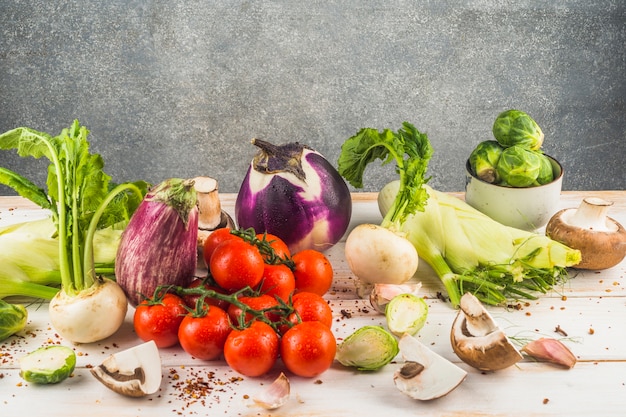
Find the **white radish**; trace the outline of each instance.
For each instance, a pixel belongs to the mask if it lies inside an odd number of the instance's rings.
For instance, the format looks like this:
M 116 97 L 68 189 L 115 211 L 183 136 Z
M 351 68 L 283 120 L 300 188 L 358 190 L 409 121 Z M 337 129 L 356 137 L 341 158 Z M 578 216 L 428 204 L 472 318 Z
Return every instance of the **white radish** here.
M 373 224 L 361 224 L 354 228 L 348 236 L 345 245 L 345 256 L 350 269 L 362 283 L 371 284 L 381 283 L 386 284 L 401 284 L 411 279 L 417 270 L 419 259 L 415 247 L 404 237 L 386 228 Z
M 93 285 L 74 296 L 67 295 L 65 291 L 59 291 L 49 303 L 49 312 L 51 323 L 57 333 L 64 338 L 76 343 L 90 343 L 102 340 L 114 334 L 121 326 L 125 318 L 128 306 L 128 302 L 125 294 L 121 287 L 114 281 L 105 278 L 96 281 Z

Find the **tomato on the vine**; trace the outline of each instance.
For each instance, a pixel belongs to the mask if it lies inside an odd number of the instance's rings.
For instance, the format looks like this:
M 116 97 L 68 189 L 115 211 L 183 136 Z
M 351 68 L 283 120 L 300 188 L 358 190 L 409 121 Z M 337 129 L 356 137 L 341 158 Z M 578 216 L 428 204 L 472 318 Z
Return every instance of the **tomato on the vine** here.
M 221 243 L 226 240 L 233 239 L 241 239 L 240 237 L 232 233 L 230 228 L 225 227 L 223 228 L 219 228 L 211 232 L 205 240 L 203 244 L 203 253 L 202 253 L 206 266 L 208 267 L 210 262 L 210 258 L 213 252 L 217 246 Z
M 167 293 L 159 300 L 146 300 L 142 302 L 136 307 L 133 318 L 133 326 L 138 337 L 144 341 L 148 341 L 153 340 L 158 348 L 163 348 L 170 347 L 178 343 L 178 328 L 184 317 L 187 313 L 182 298 L 174 294 Z
M 178 336 L 180 344 L 184 351 L 196 358 L 203 360 L 214 360 L 221 356 L 223 352 L 226 340 L 232 329 L 226 312 L 222 309 L 216 306 L 209 306 L 204 315 L 198 316 L 194 313 L 190 313 L 184 317 L 179 327 Z
M 302 292 L 295 294 L 292 298 L 292 306 L 295 311 L 289 315 L 289 319 L 293 324 L 298 323 L 298 316 L 302 322 L 308 321 L 318 321 L 330 328 L 332 325 L 332 310 L 324 298 L 314 293 L 306 292 Z
M 247 306 L 251 309 L 258 311 L 278 306 L 278 301 L 272 296 L 266 294 L 262 294 L 258 296 L 241 296 L 237 299 L 239 301 Z M 227 310 L 227 312 L 233 326 L 238 326 L 240 323 L 240 318 L 242 314 L 242 309 L 234 304 L 230 304 Z M 269 320 L 276 321 L 281 318 L 276 314 L 271 312 L 266 312 L 265 315 Z M 244 317 L 245 325 L 255 318 L 253 314 L 247 312 Z
M 287 245 L 282 239 L 277 236 L 273 234 L 265 233 L 256 233 L 256 238 L 262 241 L 265 240 L 273 250 L 276 256 L 282 258 L 290 258 L 291 254 Z
M 208 290 L 212 290 L 218 293 L 225 294 L 225 290 L 207 282 L 203 279 L 199 278 L 195 278 L 190 284 L 187 288 L 197 288 L 202 286 Z M 197 301 L 201 295 L 193 294 L 182 295 L 182 298 L 186 306 L 191 309 L 195 309 Z M 216 299 L 218 298 L 204 297 L 205 304 L 217 306 L 225 310 L 227 309 L 229 305 L 228 301 L 222 300 Z
M 313 249 L 305 249 L 293 255 L 292 259 L 295 265 L 294 269 L 294 273 L 296 284 L 296 292 L 311 292 L 322 296 L 328 292 L 332 284 L 334 272 L 331 264 L 324 254 Z
M 219 286 L 230 292 L 235 292 L 248 286 L 252 288 L 256 287 L 261 281 L 265 264 L 262 255 L 257 247 L 241 239 L 227 239 L 218 245 L 211 256 L 209 264 L 209 269 L 212 277 Z
M 279 337 L 273 328 L 267 323 L 260 321 L 253 321 L 249 327 L 242 329 L 233 329 L 227 339 L 224 348 L 224 357 L 228 365 L 234 370 L 246 376 L 253 377 L 259 376 L 265 374 L 273 367 L 277 360 L 279 349 Z
M 295 278 L 293 273 L 289 267 L 284 264 L 265 264 L 264 268 L 263 277 L 260 285 L 258 289 L 261 293 L 267 294 L 274 297 L 277 297 L 284 301 L 288 301 L 289 297 L 295 290 Z
M 330 328 L 318 321 L 308 321 L 295 325 L 282 336 L 280 344 L 280 355 L 285 366 L 288 370 L 296 375 L 304 377 L 313 377 L 320 374 L 329 369 L 333 362 L 336 352 L 336 340 Z

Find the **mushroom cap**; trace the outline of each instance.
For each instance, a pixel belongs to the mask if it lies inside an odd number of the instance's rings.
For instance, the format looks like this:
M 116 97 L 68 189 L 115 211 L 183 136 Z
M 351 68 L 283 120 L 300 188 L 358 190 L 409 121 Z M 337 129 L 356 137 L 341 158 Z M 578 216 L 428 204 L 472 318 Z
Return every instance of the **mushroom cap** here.
M 522 355 L 498 326 L 489 313 L 474 295 L 466 293 L 461 298 L 459 311 L 453 323 L 450 336 L 453 350 L 462 361 L 475 368 L 482 371 L 497 371 L 508 367 L 523 359 Z
M 626 229 L 619 223 L 611 217 L 606 217 L 607 226 L 605 230 L 595 230 L 576 227 L 569 224 L 568 218 L 574 215 L 576 208 L 562 209 L 551 218 L 546 226 L 546 235 L 552 239 L 568 246 L 573 249 L 578 249 L 581 253 L 581 262 L 573 267 L 578 269 L 597 270 L 610 268 L 620 263 L 626 256 Z

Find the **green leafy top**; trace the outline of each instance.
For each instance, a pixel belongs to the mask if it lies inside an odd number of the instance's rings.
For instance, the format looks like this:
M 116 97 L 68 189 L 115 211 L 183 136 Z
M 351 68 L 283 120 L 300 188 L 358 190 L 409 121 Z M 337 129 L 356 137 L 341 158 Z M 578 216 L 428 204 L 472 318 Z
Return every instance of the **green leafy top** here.
M 120 223 L 127 223 L 134 211 L 138 206 L 147 190 L 147 184 L 143 182 L 129 183 L 118 185 L 111 183 L 111 177 L 103 172 L 104 162 L 100 155 L 90 153 L 87 138 L 89 131 L 76 120 L 70 128 L 66 128 L 57 136 L 53 137 L 47 134 L 23 127 L 16 128 L 0 135 L 0 150 L 16 149 L 20 157 L 47 158 L 50 162 L 46 184 L 47 191 L 20 175 L 8 169 L 0 168 L 0 182 L 14 189 L 18 194 L 51 211 L 57 230 L 59 245 L 60 267 L 62 287 L 67 294 L 73 294 L 91 286 L 95 280 L 92 240 L 96 230 Z
M 425 176 L 429 161 L 433 153 L 433 149 L 425 133 L 421 133 L 410 123 L 404 122 L 403 127 L 396 132 L 386 129 L 381 132 L 372 128 L 363 128 L 354 136 L 346 140 L 342 146 L 338 162 L 338 172 L 355 188 L 363 188 L 363 175 L 366 165 L 377 159 L 382 160 L 383 165 L 396 161 L 396 172 L 400 175 L 400 188 L 393 205 L 383 220 L 383 225 L 401 224 L 407 216 L 418 211 L 423 211 L 428 198 L 428 194 L 423 185 L 429 181 Z

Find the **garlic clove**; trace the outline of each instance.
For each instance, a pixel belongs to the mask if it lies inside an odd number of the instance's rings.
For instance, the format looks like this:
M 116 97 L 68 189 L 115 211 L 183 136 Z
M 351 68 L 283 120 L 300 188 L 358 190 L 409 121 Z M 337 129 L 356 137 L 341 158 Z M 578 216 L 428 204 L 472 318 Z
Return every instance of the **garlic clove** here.
M 575 356 L 568 347 L 558 340 L 550 338 L 540 338 L 540 339 L 529 342 L 521 349 L 522 352 L 538 360 L 547 362 L 570 369 L 574 366 L 577 360 Z
M 281 373 L 273 383 L 263 391 L 257 394 L 253 399 L 255 403 L 268 410 L 276 409 L 284 405 L 290 397 L 290 384 L 289 380 L 284 373 Z
M 388 303 L 396 296 L 402 294 L 408 294 L 419 295 L 421 287 L 421 281 L 416 283 L 394 284 L 388 284 L 378 283 L 374 284 L 373 288 L 370 294 L 370 302 L 373 308 L 378 312 L 385 315 L 385 310 Z

